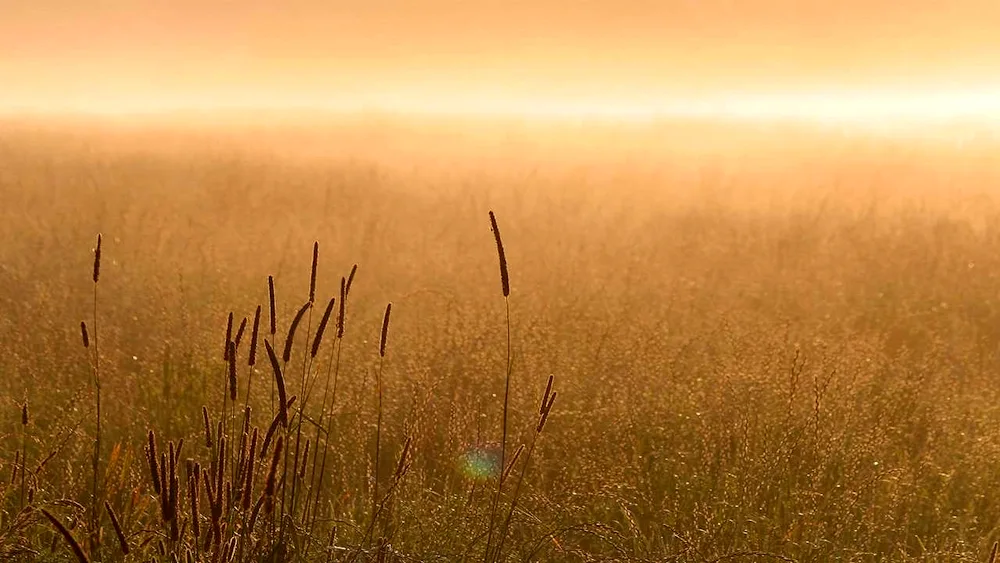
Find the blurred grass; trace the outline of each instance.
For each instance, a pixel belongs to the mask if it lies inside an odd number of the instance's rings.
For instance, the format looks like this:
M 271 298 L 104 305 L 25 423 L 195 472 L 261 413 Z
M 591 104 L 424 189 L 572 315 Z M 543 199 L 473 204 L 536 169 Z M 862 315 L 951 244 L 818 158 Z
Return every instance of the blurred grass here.
M 482 515 L 468 505 L 472 481 L 458 463 L 463 453 L 497 439 L 504 361 L 503 307 L 486 210 L 498 211 L 511 270 L 514 373 L 512 424 L 516 443 L 527 441 L 546 378 L 555 373 L 559 397 L 535 456 L 511 539 L 511 560 L 761 560 L 768 553 L 800 561 L 982 561 L 999 533 L 1000 435 L 1000 362 L 1000 231 L 993 189 L 999 171 L 977 151 L 907 150 L 894 145 L 817 143 L 809 152 L 636 156 L 520 162 L 514 144 L 476 166 L 422 166 L 420 157 L 299 159 L 286 138 L 267 151 L 208 136 L 158 145 L 155 135 L 74 136 L 16 130 L 0 142 L 0 409 L 0 478 L 7 477 L 20 440 L 20 401 L 31 404 L 29 459 L 38 460 L 68 436 L 39 483 L 35 501 L 86 497 L 92 399 L 78 322 L 89 317 L 91 245 L 97 231 L 105 236 L 100 320 L 107 444 L 121 443 L 129 456 L 112 495 L 149 495 L 140 452 L 147 428 L 197 444 L 202 403 L 213 407 L 224 375 L 221 353 L 227 312 L 249 315 L 266 300 L 266 277 L 276 276 L 280 334 L 307 296 L 311 241 L 320 240 L 318 300 L 325 303 L 355 261 L 359 265 L 344 344 L 343 391 L 336 441 L 335 505 L 347 528 L 362 521 L 379 325 L 385 302 L 393 301 L 393 322 L 385 367 L 387 451 L 397 456 L 407 430 L 413 434 L 413 469 L 397 500 L 395 549 L 413 560 L 456 560 L 483 528 Z M 47 554 L 50 530 L 36 526 L 25 540 Z M 125 519 L 138 526 L 143 512 L 136 507 Z M 7 504 L 0 522 L 9 524 L 13 508 Z

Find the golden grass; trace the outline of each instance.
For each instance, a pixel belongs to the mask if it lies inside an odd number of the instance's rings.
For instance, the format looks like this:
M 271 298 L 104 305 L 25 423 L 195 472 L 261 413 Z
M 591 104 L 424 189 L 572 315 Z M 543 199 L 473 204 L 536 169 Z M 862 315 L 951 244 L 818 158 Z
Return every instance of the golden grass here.
M 109 561 L 305 558 L 310 560 L 675 561 L 759 560 L 818 561 L 986 561 L 997 537 L 1000 428 L 999 212 L 989 188 L 1000 176 L 986 153 L 921 152 L 863 144 L 807 154 L 647 159 L 534 165 L 529 158 L 450 169 L 342 160 L 327 163 L 201 146 L 158 151 L 155 142 L 92 146 L 21 132 L 0 148 L 0 377 L 8 415 L 0 423 L 0 560 L 77 557 L 70 538 L 86 559 Z M 269 307 L 263 339 L 276 386 L 251 386 L 262 305 Z M 100 231 L 100 308 L 91 310 L 98 273 L 87 246 Z M 99 423 L 100 482 L 84 472 Z M 329 300 L 319 325 L 300 321 L 317 298 Z M 336 338 L 322 338 L 336 306 Z M 392 346 L 387 355 L 388 302 L 392 302 Z M 96 384 L 98 317 L 100 321 L 100 385 Z M 31 402 L 31 424 L 21 424 L 20 410 Z M 253 310 L 249 347 L 239 345 Z M 222 319 L 231 312 L 221 361 Z M 499 388 L 510 382 L 507 414 Z M 499 258 L 503 305 L 495 293 Z M 103 412 L 93 412 L 99 387 Z

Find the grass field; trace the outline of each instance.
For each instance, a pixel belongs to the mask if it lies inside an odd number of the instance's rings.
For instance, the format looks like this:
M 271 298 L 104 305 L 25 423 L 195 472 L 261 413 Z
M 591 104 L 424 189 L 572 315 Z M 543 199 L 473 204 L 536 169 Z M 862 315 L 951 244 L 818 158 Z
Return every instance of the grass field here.
M 646 130 L 587 144 L 576 131 L 557 139 L 525 127 L 505 136 L 356 126 L 330 135 L 186 132 L 40 127 L 20 123 L 0 131 L 0 561 L 559 561 L 986 561 L 1000 526 L 1000 217 L 994 145 L 959 150 L 857 139 L 774 136 L 717 152 L 669 134 Z M 510 301 L 503 294 L 489 211 L 495 211 L 509 268 Z M 268 341 L 292 403 L 282 425 Z M 329 299 L 335 299 L 323 339 L 311 351 Z M 274 276 L 276 328 L 271 331 L 268 276 Z M 314 241 L 318 243 L 313 306 L 309 304 Z M 93 273 L 98 232 L 102 237 L 99 281 Z M 259 340 L 250 342 L 256 307 L 261 306 Z M 299 309 L 303 311 L 285 360 L 289 330 Z M 276 426 L 266 452 L 259 445 L 273 421 Z M 502 440 L 509 359 L 506 448 Z M 111 512 L 130 551 L 123 555 Z M 511 470 L 500 482 L 500 451 Z M 341 286 L 358 264 L 349 293 Z M 80 546 L 77 556 L 59 526 Z

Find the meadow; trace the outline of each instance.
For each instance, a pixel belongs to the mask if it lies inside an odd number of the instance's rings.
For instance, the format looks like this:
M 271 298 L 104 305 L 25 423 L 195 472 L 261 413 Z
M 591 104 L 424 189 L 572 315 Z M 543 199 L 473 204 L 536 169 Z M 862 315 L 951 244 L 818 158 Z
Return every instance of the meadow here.
M 766 129 L 635 127 L 625 132 L 543 131 L 527 125 L 504 131 L 359 122 L 318 134 L 306 129 L 211 129 L 9 122 L 0 125 L 0 561 L 986 561 L 1000 533 L 1000 172 L 993 145 L 938 145 Z M 509 298 L 503 285 L 489 211 L 495 212 L 509 272 Z M 100 272 L 94 272 L 98 233 L 101 237 Z

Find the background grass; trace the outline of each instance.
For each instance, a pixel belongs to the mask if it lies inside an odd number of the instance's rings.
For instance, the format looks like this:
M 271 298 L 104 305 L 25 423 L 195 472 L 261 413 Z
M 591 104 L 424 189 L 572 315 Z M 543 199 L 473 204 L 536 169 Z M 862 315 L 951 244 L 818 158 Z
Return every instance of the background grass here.
M 512 444 L 529 442 L 545 380 L 554 373 L 559 396 L 533 458 L 505 555 L 510 560 L 762 560 L 774 556 L 799 561 L 981 561 L 1000 532 L 1000 431 L 1000 228 L 993 194 L 998 172 L 986 145 L 963 150 L 835 138 L 714 153 L 678 148 L 653 132 L 634 132 L 626 139 L 661 139 L 603 153 L 582 144 L 560 151 L 559 138 L 520 129 L 503 140 L 481 134 L 471 149 L 454 130 L 344 128 L 323 137 L 294 133 L 151 132 L 130 128 L 64 129 L 11 124 L 0 140 L 0 413 L 0 556 L 59 559 L 71 556 L 44 520 L 19 520 L 19 487 L 8 483 L 22 439 L 20 406 L 26 398 L 32 416 L 25 435 L 29 466 L 56 451 L 34 486 L 34 503 L 84 525 L 84 512 L 59 499 L 89 503 L 88 472 L 93 430 L 93 390 L 78 323 L 90 317 L 92 245 L 97 232 L 104 234 L 100 327 L 108 495 L 136 544 L 151 534 L 157 517 L 141 448 L 151 427 L 164 439 L 186 439 L 185 457 L 201 452 L 201 405 L 217 413 L 226 315 L 234 309 L 237 321 L 267 301 L 266 276 L 276 276 L 280 336 L 308 294 L 312 241 L 320 241 L 317 302 L 338 295 L 340 278 L 359 263 L 343 346 L 340 399 L 331 449 L 330 507 L 344 548 L 356 545 L 366 524 L 380 324 L 386 301 L 394 303 L 384 381 L 383 449 L 391 471 L 407 436 L 412 436 L 411 467 L 392 508 L 393 552 L 400 560 L 481 560 L 488 490 L 463 467 L 462 455 L 498 441 L 505 359 L 503 303 L 487 209 L 497 210 L 510 265 L 513 344 Z M 257 369 L 255 402 L 267 418 L 267 369 Z M 154 540 L 127 559 L 157 558 Z M 105 530 L 106 560 L 121 559 Z

